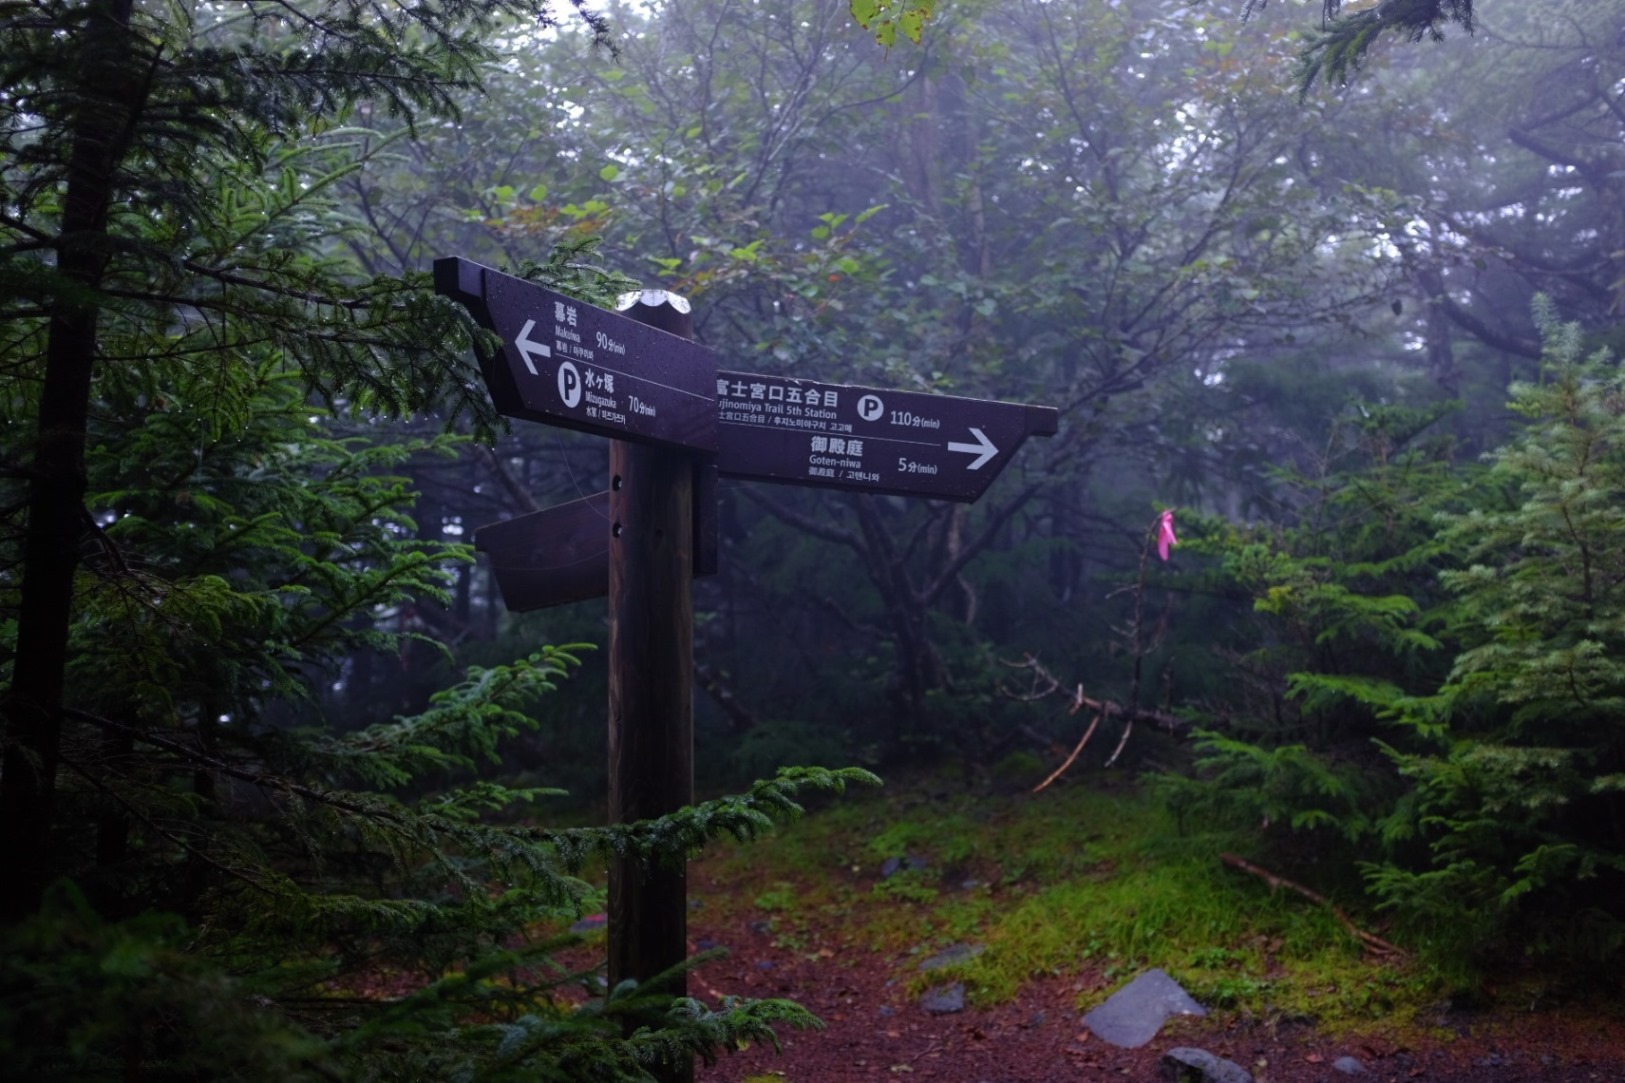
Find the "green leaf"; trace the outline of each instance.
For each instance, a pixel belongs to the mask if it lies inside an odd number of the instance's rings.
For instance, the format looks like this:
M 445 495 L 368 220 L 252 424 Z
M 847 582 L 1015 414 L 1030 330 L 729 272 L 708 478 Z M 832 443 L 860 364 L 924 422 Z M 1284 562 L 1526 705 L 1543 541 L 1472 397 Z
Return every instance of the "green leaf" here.
M 919 8 L 902 11 L 898 18 L 898 25 L 903 34 L 912 42 L 919 44 L 922 38 L 924 25 L 929 12 L 925 9 Z

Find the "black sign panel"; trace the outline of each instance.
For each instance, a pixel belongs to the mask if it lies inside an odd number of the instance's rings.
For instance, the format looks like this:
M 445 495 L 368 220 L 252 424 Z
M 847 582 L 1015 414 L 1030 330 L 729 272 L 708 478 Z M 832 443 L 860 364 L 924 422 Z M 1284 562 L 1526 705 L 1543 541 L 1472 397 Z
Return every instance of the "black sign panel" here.
M 718 426 L 718 468 L 721 476 L 970 502 L 978 499 L 1028 436 L 1056 434 L 1059 414 L 1055 408 L 923 393 L 898 391 L 718 370 L 715 385 Z
M 611 525 L 608 491 L 476 529 L 474 541 L 477 550 L 487 555 L 506 609 L 522 613 L 608 595 Z M 720 537 L 716 468 L 698 459 L 694 464 L 693 573 L 697 578 L 717 573 Z
M 474 540 L 477 549 L 487 554 L 506 608 L 512 612 L 523 612 L 607 595 L 610 527 L 608 491 L 477 529 Z
M 502 356 L 480 359 L 497 410 L 506 416 L 551 424 L 615 438 L 703 451 L 715 450 L 715 355 L 691 341 L 455 256 L 434 261 L 435 290 L 464 304 L 481 324 L 502 338 Z

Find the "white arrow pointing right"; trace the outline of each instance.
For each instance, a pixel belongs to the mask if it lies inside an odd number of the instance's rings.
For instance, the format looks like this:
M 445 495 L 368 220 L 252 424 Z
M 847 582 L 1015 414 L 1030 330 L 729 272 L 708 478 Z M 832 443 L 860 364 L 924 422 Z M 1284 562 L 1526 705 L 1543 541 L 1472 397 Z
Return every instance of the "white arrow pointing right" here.
M 519 350 L 526 366 L 532 375 L 540 375 L 533 361 L 538 357 L 546 359 L 551 357 L 551 348 L 544 343 L 531 340 L 529 336 L 535 325 L 535 320 L 527 320 L 524 326 L 515 340 L 515 345 Z
M 946 447 L 949 451 L 973 454 L 978 456 L 975 460 L 968 464 L 967 469 L 976 470 L 980 468 L 998 453 L 998 449 L 979 428 L 972 427 L 968 429 L 978 442 L 974 444 L 959 442 L 949 442 Z

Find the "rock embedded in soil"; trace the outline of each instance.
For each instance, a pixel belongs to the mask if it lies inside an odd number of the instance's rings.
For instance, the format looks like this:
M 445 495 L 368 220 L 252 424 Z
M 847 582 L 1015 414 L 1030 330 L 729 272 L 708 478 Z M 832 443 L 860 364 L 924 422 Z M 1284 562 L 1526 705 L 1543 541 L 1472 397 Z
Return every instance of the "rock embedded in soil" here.
M 1367 1070 L 1362 1062 L 1351 1056 L 1343 1056 L 1334 1061 L 1332 1067 L 1339 1072 L 1349 1075 L 1365 1074 Z
M 1253 1083 L 1253 1076 L 1240 1066 L 1201 1049 L 1181 1047 L 1166 1051 L 1159 1063 L 1159 1071 L 1163 1079 L 1179 1083 Z
M 900 872 L 907 871 L 924 871 L 929 865 L 924 859 L 914 855 L 906 854 L 904 856 L 887 858 L 880 867 L 880 875 L 882 879 L 888 879 Z
M 964 1010 L 964 983 L 955 983 L 946 987 L 929 991 L 920 998 L 920 1006 L 930 1013 L 936 1015 L 957 1013 Z
M 922 971 L 931 971 L 975 958 L 986 950 L 981 946 L 958 944 L 945 949 L 921 962 L 917 968 Z
M 1139 975 L 1100 1005 L 1083 1016 L 1082 1023 L 1095 1035 L 1108 1043 L 1125 1048 L 1139 1048 L 1154 1038 L 1167 1018 L 1172 1015 L 1206 1016 L 1207 1010 L 1191 998 L 1180 985 L 1158 967 Z

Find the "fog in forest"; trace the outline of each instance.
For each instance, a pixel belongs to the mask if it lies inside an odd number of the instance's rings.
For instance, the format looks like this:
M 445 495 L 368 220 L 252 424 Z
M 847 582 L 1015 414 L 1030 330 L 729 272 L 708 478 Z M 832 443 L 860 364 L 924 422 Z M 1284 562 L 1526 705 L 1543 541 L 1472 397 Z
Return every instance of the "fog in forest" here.
M 363 972 L 398 951 L 436 975 L 512 943 L 512 930 L 603 906 L 596 862 L 691 851 L 721 834 L 755 835 L 793 794 L 930 772 L 972 792 L 1024 793 L 1053 774 L 1130 783 L 1181 825 L 1230 832 L 1228 846 L 1333 898 L 1459 984 L 1511 957 L 1578 972 L 1617 964 L 1625 937 L 1625 334 L 1625 42 L 1618 5 L 1562 0 L 1422 4 L 1438 21 L 1351 45 L 1361 12 L 1223 0 L 1028 0 L 941 4 L 882 46 L 842 0 L 710 0 L 539 11 L 532 5 L 163 4 L 37 0 L 0 11 L 0 454 L 0 675 L 6 682 L 0 852 L 21 874 L 5 927 L 54 958 L 53 931 L 142 945 L 143 968 L 213 966 L 253 984 L 324 1054 L 284 1045 L 266 1064 L 345 1063 L 346 1024 L 304 1008 L 305 978 L 259 968 L 284 940 Z M 692 580 L 694 794 L 709 803 L 789 766 L 812 768 L 744 812 L 712 802 L 663 835 L 537 834 L 536 823 L 602 824 L 609 785 L 608 442 L 592 425 L 499 416 L 486 381 L 497 370 L 525 397 L 578 369 L 597 410 L 652 414 L 617 364 L 626 343 L 567 330 L 637 287 L 684 297 L 721 406 L 767 411 L 759 445 L 789 463 L 775 480 L 743 450 L 695 490 L 710 567 Z M 433 268 L 450 256 L 534 281 L 561 301 L 482 329 Z M 569 538 L 535 525 L 498 560 L 571 580 L 571 601 L 497 582 L 492 527 L 582 500 Z M 518 1031 L 468 1045 L 468 1065 L 553 1048 Z M 174 1013 L 202 1032 L 254 1026 L 176 994 Z M 765 1032 L 722 1011 L 682 1048 Z M 1018 404 L 1014 439 L 973 399 Z M 0 986 L 39 980 L 21 947 Z M 160 913 L 188 935 L 117 925 Z M 135 1009 L 108 993 L 96 1010 L 121 1020 Z

